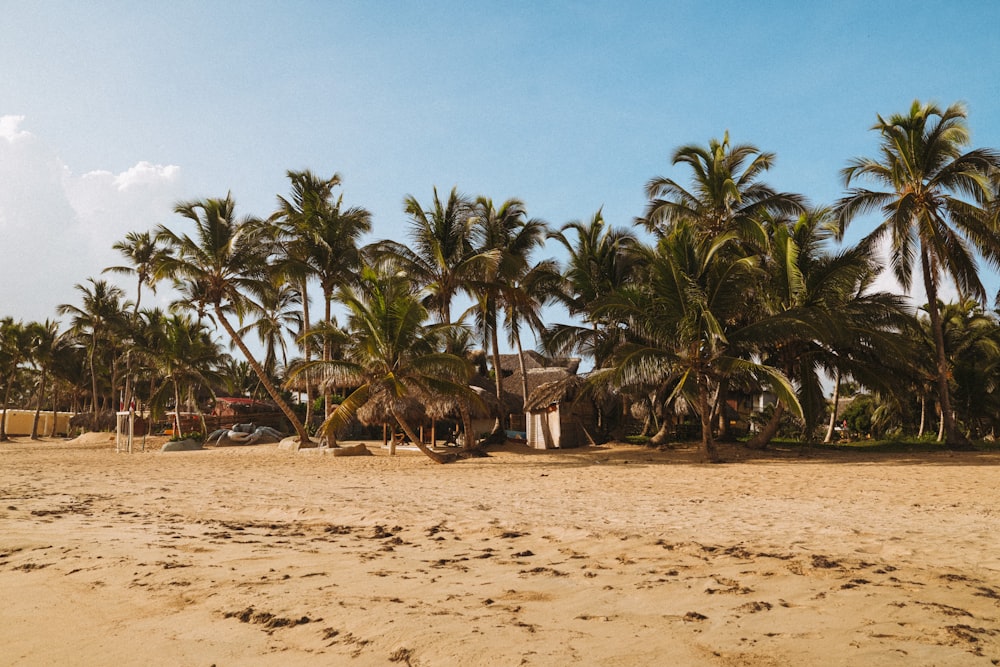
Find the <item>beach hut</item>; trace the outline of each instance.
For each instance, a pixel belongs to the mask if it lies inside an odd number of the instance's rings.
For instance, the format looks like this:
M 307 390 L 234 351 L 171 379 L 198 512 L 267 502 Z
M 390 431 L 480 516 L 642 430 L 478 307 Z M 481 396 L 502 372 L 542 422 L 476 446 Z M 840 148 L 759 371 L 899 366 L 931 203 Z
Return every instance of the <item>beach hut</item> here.
M 501 355 L 501 369 L 504 375 L 500 382 L 504 401 L 510 407 L 509 418 L 510 428 L 517 431 L 525 431 L 525 393 L 529 395 L 541 384 L 565 378 L 568 375 L 575 375 L 580 364 L 580 358 L 546 358 L 534 352 L 526 353 L 525 374 L 526 382 L 522 382 L 522 375 L 519 366 L 511 366 L 517 359 L 517 355 Z M 525 392 L 525 384 L 527 384 L 527 392 Z
M 571 374 L 565 369 L 547 368 L 528 373 L 529 379 L 540 380 L 530 392 L 525 404 L 525 412 L 527 444 L 535 449 L 569 448 L 583 446 L 592 442 L 591 434 L 596 424 L 595 411 L 591 400 L 578 396 L 583 382 L 581 377 Z

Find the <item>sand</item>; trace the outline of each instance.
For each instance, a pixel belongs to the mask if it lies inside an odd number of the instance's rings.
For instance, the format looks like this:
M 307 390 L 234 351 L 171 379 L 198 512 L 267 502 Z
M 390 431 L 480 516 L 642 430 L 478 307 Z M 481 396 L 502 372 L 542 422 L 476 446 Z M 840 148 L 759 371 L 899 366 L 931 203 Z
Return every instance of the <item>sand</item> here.
M 74 441 L 0 443 L 0 662 L 13 665 L 719 665 L 1000 665 L 1000 453 L 893 455 L 817 454 L 807 459 L 780 453 L 723 465 L 701 465 L 694 451 L 654 452 L 628 445 L 544 453 L 511 446 L 486 458 L 440 467 L 415 452 L 343 459 L 313 451 L 283 452 L 274 445 L 186 452 L 117 454 L 109 437 L 90 435 Z

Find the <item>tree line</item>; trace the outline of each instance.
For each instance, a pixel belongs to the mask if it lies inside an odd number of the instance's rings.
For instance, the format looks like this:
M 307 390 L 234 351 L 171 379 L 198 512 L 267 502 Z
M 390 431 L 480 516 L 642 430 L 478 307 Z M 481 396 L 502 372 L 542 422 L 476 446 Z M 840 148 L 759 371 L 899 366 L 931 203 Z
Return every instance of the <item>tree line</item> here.
M 7 406 L 89 411 L 93 416 L 139 399 L 156 410 L 197 400 L 198 391 L 267 396 L 281 409 L 300 440 L 308 439 L 314 421 L 329 440 L 357 415 L 397 422 L 433 460 L 454 459 L 424 446 L 412 427 L 429 408 L 460 415 L 471 448 L 470 414 L 483 399 L 469 388 L 477 348 L 490 360 L 500 401 L 500 336 L 518 353 L 526 395 L 523 336 L 531 330 L 547 355 L 580 355 L 594 362 L 581 394 L 599 406 L 604 437 L 620 437 L 629 412 L 644 412 L 653 445 L 668 441 L 670 417 L 682 405 L 698 417 L 706 457 L 717 460 L 716 439 L 729 436 L 725 409 L 730 395 L 765 390 L 777 396 L 774 408 L 746 446 L 763 448 L 791 416 L 804 439 L 830 438 L 841 386 L 864 392 L 876 430 L 923 433 L 936 418 L 941 439 L 954 448 L 993 433 L 1000 410 L 1000 320 L 988 307 L 977 258 L 1000 267 L 1000 151 L 971 147 L 965 108 L 914 102 L 908 112 L 877 118 L 878 154 L 851 160 L 842 172 L 844 195 L 828 206 L 812 206 L 803 195 L 778 191 L 764 180 L 776 156 L 727 137 L 676 149 L 671 162 L 684 178 L 654 177 L 646 184 L 647 205 L 630 228 L 608 224 L 601 213 L 555 228 L 529 215 L 523 202 L 434 192 L 428 203 L 407 195 L 408 239 L 360 243 L 373 227 L 369 210 L 344 204 L 340 175 L 323 178 L 309 171 L 287 171 L 290 187 L 269 217 L 238 216 L 232 196 L 177 203 L 178 224 L 129 234 L 114 246 L 126 263 L 104 269 L 136 280 L 135 301 L 106 279 L 93 277 L 76 286 L 79 302 L 56 307 L 67 323 L 0 320 L 0 400 Z M 919 275 L 928 303 L 913 313 L 901 296 L 873 289 L 882 265 L 880 248 L 888 248 L 888 269 L 907 291 Z M 143 292 L 169 283 L 179 296 L 167 310 L 141 307 Z M 847 226 L 863 215 L 876 217 L 877 225 L 854 246 L 842 243 Z M 544 307 L 562 303 L 573 322 L 543 322 Z M 946 304 L 938 299 L 945 279 L 954 283 L 959 300 Z M 244 360 L 233 358 L 214 333 L 222 327 Z M 565 261 L 544 258 L 547 242 L 563 248 Z M 304 413 L 291 405 L 289 389 L 305 392 Z M 833 412 L 823 390 L 824 378 L 834 378 Z M 473 305 L 460 314 L 452 311 L 459 295 Z M 260 359 L 246 345 L 255 336 L 263 352 Z M 348 315 L 342 324 L 332 314 L 337 303 Z M 308 293 L 319 286 L 319 316 Z

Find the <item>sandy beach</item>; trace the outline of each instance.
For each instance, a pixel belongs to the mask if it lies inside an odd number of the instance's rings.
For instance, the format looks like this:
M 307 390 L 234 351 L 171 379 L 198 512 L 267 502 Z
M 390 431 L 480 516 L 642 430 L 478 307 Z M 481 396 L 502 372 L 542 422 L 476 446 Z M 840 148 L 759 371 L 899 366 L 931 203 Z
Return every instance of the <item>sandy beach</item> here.
M 262 446 L 160 454 L 154 441 L 147 452 L 115 453 L 113 436 L 90 434 L 74 441 L 0 443 L 0 640 L 4 664 L 19 665 L 680 665 L 1000 665 L 1000 453 L 889 455 L 818 452 L 807 458 L 779 452 L 730 464 L 702 465 L 693 450 L 657 452 L 626 445 L 546 452 L 510 446 L 487 457 L 439 467 L 416 452 L 348 458 Z

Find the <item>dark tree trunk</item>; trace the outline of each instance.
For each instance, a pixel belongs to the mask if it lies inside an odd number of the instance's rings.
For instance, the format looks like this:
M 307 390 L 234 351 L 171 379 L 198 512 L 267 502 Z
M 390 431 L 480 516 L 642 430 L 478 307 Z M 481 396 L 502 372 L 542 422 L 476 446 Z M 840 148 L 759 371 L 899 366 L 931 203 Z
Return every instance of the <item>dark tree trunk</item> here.
M 501 367 L 497 327 L 496 317 L 495 312 L 492 316 L 493 321 L 490 335 L 496 388 L 495 386 L 498 405 L 503 406 L 503 400 L 502 381 L 503 375 Z M 507 418 L 502 409 L 494 427 L 494 433 L 504 430 L 507 425 Z
M 649 443 L 652 446 L 660 447 L 666 444 L 669 438 L 669 419 L 663 419 L 657 432 L 650 438 Z
M 712 425 L 711 408 L 709 404 L 707 378 L 700 373 L 697 378 L 698 400 L 698 408 L 700 415 L 702 434 L 702 443 L 705 455 L 708 461 L 714 463 L 721 461 L 717 447 L 712 432 Z
M 36 407 L 31 430 L 30 440 L 39 440 L 38 431 L 38 426 L 41 412 L 45 386 L 46 382 L 46 374 L 43 368 L 43 370 L 39 382 L 39 387 L 36 400 Z
M 261 384 L 288 420 L 296 432 L 300 444 L 310 442 L 310 438 L 303 425 L 278 392 L 259 363 L 247 347 L 242 339 L 233 328 L 219 305 L 215 305 L 215 312 L 218 320 L 241 351 L 257 375 Z
M 775 436 L 779 428 L 781 419 L 785 409 L 783 404 L 779 400 L 775 405 L 771 418 L 758 434 L 748 441 L 746 446 L 751 449 L 763 450 Z
M 5 389 L 2 410 L 0 413 L 0 442 L 8 441 L 9 439 L 6 428 L 6 419 L 11 389 L 9 381 Z
M 457 458 L 456 454 L 450 453 L 444 454 L 435 452 L 426 446 L 421 439 L 412 429 L 407 422 L 394 413 L 394 417 L 411 441 L 417 446 L 419 450 L 429 458 L 436 463 L 442 464 L 454 462 Z
M 58 382 L 53 382 L 52 397 L 52 422 L 49 437 L 55 438 L 57 434 L 58 404 Z
M 928 310 L 935 342 L 936 354 L 937 378 L 946 446 L 953 449 L 968 449 L 971 443 L 958 429 L 952 412 L 949 381 L 950 371 L 946 355 L 943 330 L 937 299 L 936 267 L 929 256 L 925 247 L 921 243 L 921 260 L 925 289 L 928 300 Z
M 310 342 L 310 316 L 307 289 L 307 281 L 303 279 L 300 289 L 302 300 L 303 322 L 303 331 L 302 335 L 304 359 L 307 364 L 312 360 Z M 304 376 L 306 384 L 306 389 L 307 399 L 305 420 L 307 424 L 311 424 L 313 417 L 313 405 L 315 394 L 312 380 L 309 376 L 308 372 Z

